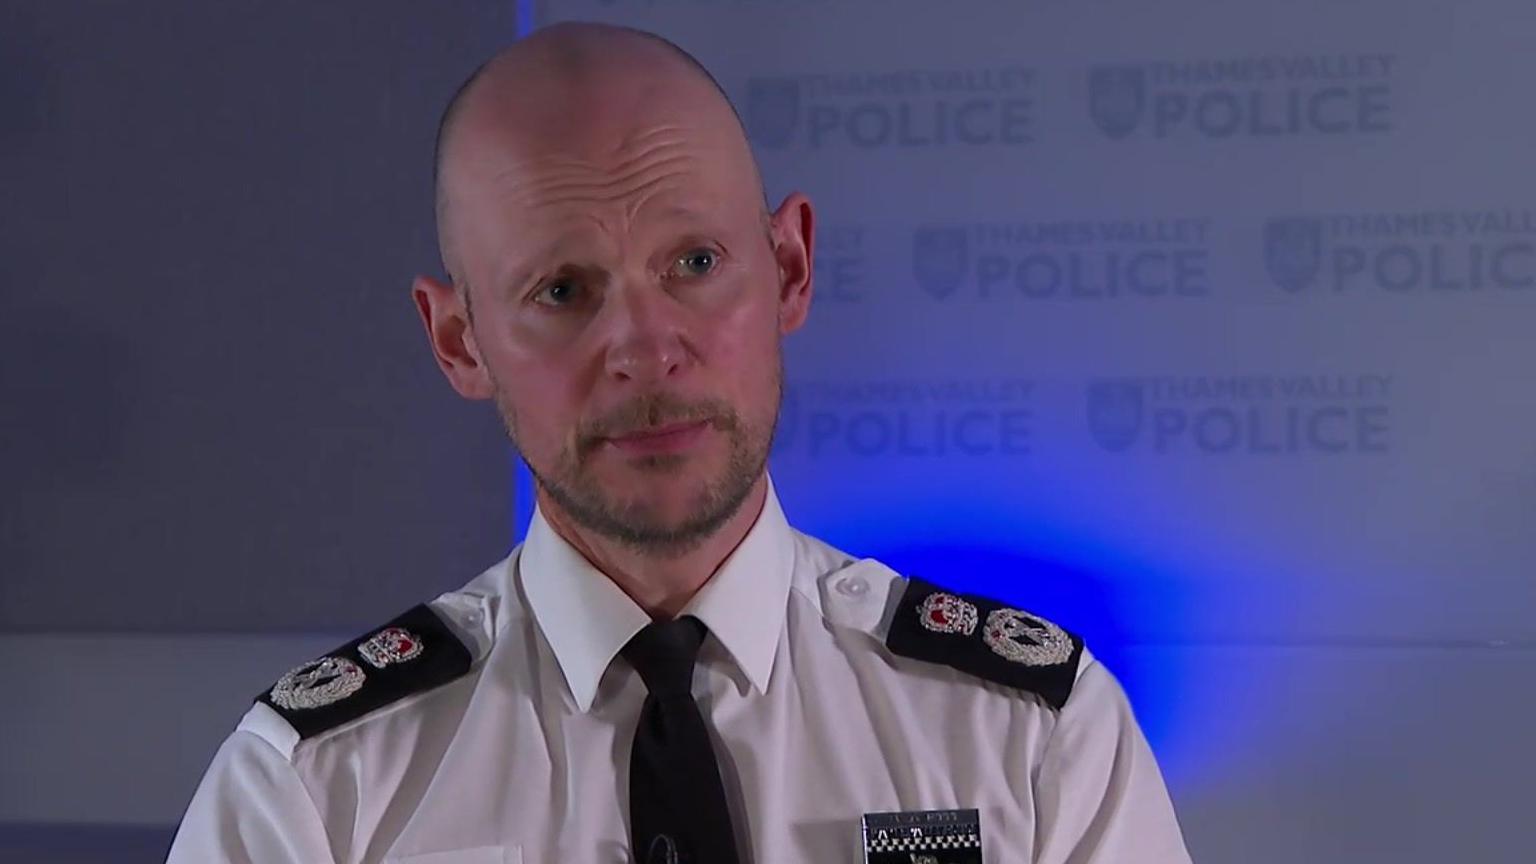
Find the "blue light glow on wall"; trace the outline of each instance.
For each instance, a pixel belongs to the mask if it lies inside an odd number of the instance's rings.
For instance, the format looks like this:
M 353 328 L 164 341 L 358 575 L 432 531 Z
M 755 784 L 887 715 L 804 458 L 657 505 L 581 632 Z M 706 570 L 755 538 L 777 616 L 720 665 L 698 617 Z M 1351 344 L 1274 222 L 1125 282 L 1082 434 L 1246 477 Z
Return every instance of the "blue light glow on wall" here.
M 553 17 L 607 20 L 658 31 L 697 54 L 735 100 L 774 205 L 797 189 L 817 204 L 816 295 L 808 325 L 785 342 L 786 398 L 770 465 L 791 524 L 849 552 L 958 589 L 1003 598 L 1078 631 L 1123 684 L 1176 794 L 1219 789 L 1236 775 L 1279 777 L 1334 749 L 1331 712 L 1369 717 L 1373 698 L 1416 706 L 1421 685 L 1396 671 L 1403 646 L 1532 645 L 1536 533 L 1530 532 L 1532 393 L 1532 245 L 1536 237 L 1536 189 L 1522 172 L 1536 123 L 1503 107 L 1518 101 L 1522 44 L 1494 26 L 1447 46 L 1443 17 L 1427 4 L 965 4 L 965 15 L 933 3 L 560 0 Z M 1337 685 L 1334 664 L 1373 672 Z M 1427 171 L 1426 154 L 1456 154 Z

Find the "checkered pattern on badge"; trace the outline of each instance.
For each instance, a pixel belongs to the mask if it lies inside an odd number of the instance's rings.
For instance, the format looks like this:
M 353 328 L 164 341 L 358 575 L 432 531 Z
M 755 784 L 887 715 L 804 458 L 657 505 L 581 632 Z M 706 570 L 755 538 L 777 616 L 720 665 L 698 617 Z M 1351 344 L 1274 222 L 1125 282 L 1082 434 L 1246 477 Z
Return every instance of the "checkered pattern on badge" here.
M 872 838 L 869 842 L 868 852 L 896 852 L 975 848 L 980 846 L 979 833 L 963 833 L 961 834 L 943 834 L 924 836 L 901 835 Z

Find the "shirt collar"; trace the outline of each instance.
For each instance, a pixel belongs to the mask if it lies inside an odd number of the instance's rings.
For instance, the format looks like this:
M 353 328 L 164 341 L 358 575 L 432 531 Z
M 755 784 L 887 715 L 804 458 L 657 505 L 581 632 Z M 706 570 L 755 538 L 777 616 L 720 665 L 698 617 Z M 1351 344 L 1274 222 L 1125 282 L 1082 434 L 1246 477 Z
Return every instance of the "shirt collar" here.
M 536 507 L 519 560 L 519 574 L 534 618 L 551 648 L 577 706 L 583 712 L 590 709 L 602 674 L 623 646 L 652 619 L 640 606 L 553 530 Z M 702 620 L 759 692 L 765 692 L 786 613 L 793 563 L 793 538 L 770 479 L 762 511 L 744 538 L 683 610 Z

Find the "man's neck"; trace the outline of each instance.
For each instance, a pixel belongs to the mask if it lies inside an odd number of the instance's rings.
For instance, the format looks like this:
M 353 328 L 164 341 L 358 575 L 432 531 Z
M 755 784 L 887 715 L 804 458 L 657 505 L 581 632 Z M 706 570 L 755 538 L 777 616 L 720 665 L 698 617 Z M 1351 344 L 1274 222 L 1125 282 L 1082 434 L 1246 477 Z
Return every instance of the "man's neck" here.
M 578 525 L 541 491 L 537 495 L 541 513 L 553 530 L 656 620 L 674 619 L 742 541 L 760 515 L 766 500 L 768 481 L 763 474 L 758 479 L 737 511 L 711 535 L 689 550 L 680 554 L 656 555 L 594 533 Z

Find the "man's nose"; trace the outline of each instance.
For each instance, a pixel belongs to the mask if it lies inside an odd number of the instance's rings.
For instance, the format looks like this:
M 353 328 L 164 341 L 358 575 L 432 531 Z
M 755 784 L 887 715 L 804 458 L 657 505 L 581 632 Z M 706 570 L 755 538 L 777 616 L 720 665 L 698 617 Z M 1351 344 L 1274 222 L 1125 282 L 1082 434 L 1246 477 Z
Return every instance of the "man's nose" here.
M 605 364 L 608 373 L 618 379 L 649 384 L 674 376 L 688 364 L 688 351 L 683 332 L 683 310 L 680 304 L 660 286 L 629 284 L 610 291 L 601 316 L 607 344 Z

